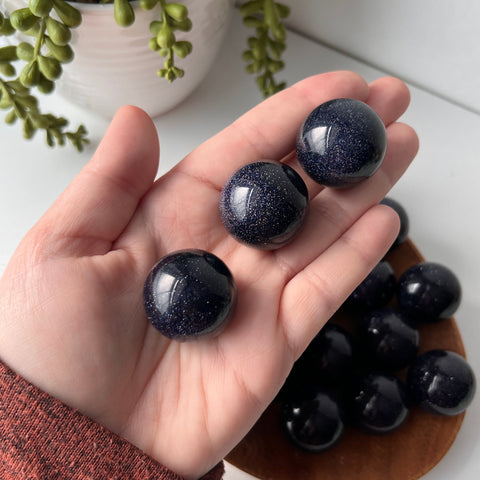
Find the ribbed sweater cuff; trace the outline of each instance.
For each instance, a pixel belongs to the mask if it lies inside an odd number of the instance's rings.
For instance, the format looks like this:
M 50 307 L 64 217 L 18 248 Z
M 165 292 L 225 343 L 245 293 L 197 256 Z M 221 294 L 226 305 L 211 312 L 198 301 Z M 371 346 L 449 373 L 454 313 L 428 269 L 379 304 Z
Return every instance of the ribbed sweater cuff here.
M 35 387 L 0 362 L 0 479 L 6 480 L 178 480 L 182 478 L 157 462 L 139 449 L 94 421 Z M 220 480 L 225 472 L 222 461 L 200 480 Z

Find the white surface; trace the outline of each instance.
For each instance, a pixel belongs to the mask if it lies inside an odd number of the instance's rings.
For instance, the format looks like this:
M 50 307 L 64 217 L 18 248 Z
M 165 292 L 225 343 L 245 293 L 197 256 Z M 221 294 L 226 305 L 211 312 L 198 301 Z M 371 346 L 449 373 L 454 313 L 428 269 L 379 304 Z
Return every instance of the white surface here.
M 480 2 L 475 0 L 285 0 L 292 8 L 289 24 L 295 29 L 379 68 L 401 77 L 480 113 L 480 30 L 477 25 L 480 15 Z
M 480 238 L 478 211 L 480 197 L 477 181 L 480 176 L 480 144 L 477 139 L 480 128 L 480 116 L 453 105 L 417 88 L 412 88 L 412 105 L 404 120 L 416 128 L 421 140 L 421 149 L 416 161 L 391 194 L 405 205 L 411 219 L 411 236 L 428 260 L 443 262 L 456 272 L 464 287 L 463 303 L 456 317 L 462 333 L 471 364 L 479 377 L 480 361 L 478 315 L 480 311 L 480 259 L 478 253 Z M 19 127 L 0 126 L 0 273 L 20 239 L 88 160 L 107 126 L 105 121 L 60 100 L 51 97 L 47 102 L 52 111 L 65 113 L 72 121 L 72 127 L 83 121 L 91 132 L 92 144 L 82 155 L 70 148 L 48 149 L 40 136 L 31 142 L 23 141 Z M 252 79 L 245 74 L 240 60 L 245 34 L 236 20 L 211 74 L 198 90 L 177 109 L 156 121 L 162 149 L 160 173 L 165 172 L 194 147 L 229 123 L 261 100 Z M 283 76 L 290 83 L 314 73 L 339 69 L 352 69 L 372 80 L 384 74 L 292 33 L 286 56 L 288 66 Z M 480 392 L 469 409 L 459 436 L 445 458 L 424 480 L 450 480 L 454 478 L 477 480 L 480 472 L 480 446 L 478 425 L 480 421 Z M 228 465 L 225 480 L 246 480 L 252 478 Z

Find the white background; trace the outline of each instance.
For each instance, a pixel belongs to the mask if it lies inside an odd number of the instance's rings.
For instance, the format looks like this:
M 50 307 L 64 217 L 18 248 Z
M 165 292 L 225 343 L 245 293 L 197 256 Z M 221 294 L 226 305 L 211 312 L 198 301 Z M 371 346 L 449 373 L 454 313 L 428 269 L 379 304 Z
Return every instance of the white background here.
M 480 113 L 480 2 L 476 0 L 285 0 L 292 8 L 289 22 L 292 28 L 349 54 L 367 63 L 406 79 L 413 83 Z
M 411 223 L 411 237 L 428 260 L 441 262 L 451 267 L 459 277 L 464 291 L 462 304 L 456 315 L 470 361 L 478 376 L 480 371 L 480 352 L 477 348 L 480 338 L 479 320 L 480 304 L 480 262 L 478 251 L 480 240 L 479 213 L 480 196 L 477 184 L 480 174 L 479 115 L 460 105 L 455 91 L 449 89 L 439 97 L 436 85 L 422 88 L 412 86 L 412 106 L 402 119 L 416 128 L 421 142 L 421 148 L 416 161 L 392 192 L 392 196 L 401 202 L 409 212 Z M 20 239 L 89 159 L 107 126 L 106 121 L 61 99 L 52 97 L 46 100 L 45 107 L 68 117 L 75 128 L 78 123 L 86 123 L 93 144 L 81 155 L 71 148 L 48 149 L 40 136 L 29 143 L 23 140 L 19 128 L 0 125 L 0 273 L 4 268 Z M 246 36 L 236 19 L 213 71 L 203 84 L 182 106 L 155 121 L 162 148 L 160 174 L 165 172 L 193 148 L 261 100 L 251 78 L 244 73 L 240 58 Z M 373 81 L 391 69 L 377 70 L 367 64 L 378 64 L 377 59 L 364 63 L 295 34 L 290 34 L 286 56 L 287 68 L 282 76 L 290 83 L 314 73 L 339 69 L 352 69 Z M 423 478 L 427 480 L 477 479 L 480 472 L 480 444 L 479 439 L 480 405 L 479 394 L 469 409 L 463 426 L 454 444 L 442 462 Z M 411 6 L 416 2 L 410 1 L 394 2 L 337 0 L 331 4 L 344 6 L 348 3 L 368 5 L 390 3 Z M 226 480 L 246 480 L 252 478 L 227 465 Z M 323 22 L 327 22 L 322 5 L 330 2 L 310 2 L 315 5 L 308 19 L 313 18 L 313 13 Z M 466 62 L 462 67 L 467 76 L 464 86 L 466 91 L 477 66 Z M 352 27 L 345 28 L 339 18 L 329 11 L 338 30 L 349 31 Z M 401 64 L 400 53 L 394 47 L 389 56 L 400 55 L 397 64 Z M 444 100 L 444 96 L 455 96 L 455 103 Z M 380 19 L 372 15 L 372 19 L 379 29 Z M 473 7 L 475 3 L 458 1 L 456 5 L 468 4 Z M 297 1 L 304 8 L 311 4 L 305 1 Z M 416 46 L 410 45 L 410 55 L 414 55 Z M 422 4 L 445 4 L 449 2 L 427 2 Z M 408 72 L 402 70 L 403 78 L 410 78 Z M 294 16 L 296 28 L 300 19 Z M 473 92 L 478 103 L 478 92 Z

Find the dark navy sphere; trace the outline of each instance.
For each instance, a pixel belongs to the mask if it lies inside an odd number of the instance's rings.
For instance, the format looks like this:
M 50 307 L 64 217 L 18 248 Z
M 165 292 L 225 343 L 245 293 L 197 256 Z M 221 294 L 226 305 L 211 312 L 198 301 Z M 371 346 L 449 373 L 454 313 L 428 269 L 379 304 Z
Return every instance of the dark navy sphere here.
M 374 309 L 368 313 L 359 321 L 357 334 L 364 352 L 367 357 L 373 361 L 375 367 L 390 370 L 398 370 L 407 366 L 416 358 L 418 351 L 420 339 L 420 334 L 414 323 L 407 318 L 401 311 L 388 308 Z
M 357 286 L 355 290 L 351 293 L 346 302 L 346 306 L 357 309 L 364 310 L 368 310 L 385 306 L 394 296 L 396 289 L 397 282 L 393 268 L 388 261 L 384 260 L 379 262 L 363 281 Z
M 345 431 L 345 415 L 343 407 L 337 397 L 329 391 L 320 387 L 305 389 L 301 392 L 297 392 L 297 397 L 287 402 L 283 406 L 281 414 L 281 421 L 288 438 L 297 447 L 303 450 L 314 453 L 323 451 L 332 447 L 339 441 Z
M 310 380 L 313 384 L 316 381 L 331 385 L 340 383 L 345 380 L 353 369 L 355 358 L 355 353 L 354 340 L 351 334 L 341 326 L 330 322 L 328 322 L 314 338 L 300 358 L 299 360 L 305 364 L 304 368 L 309 372 Z
M 408 236 L 410 227 L 410 223 L 408 215 L 404 207 L 397 201 L 389 197 L 385 197 L 380 203 L 388 206 L 396 212 L 399 217 L 400 221 L 400 229 L 392 247 L 399 245 L 406 241 Z
M 152 268 L 144 284 L 143 297 L 145 310 L 149 319 L 155 328 L 168 338 L 179 340 L 184 340 L 215 333 L 219 333 L 231 318 L 236 304 L 237 292 L 233 276 L 224 262 L 211 253 L 200 250 L 193 249 L 175 252 L 164 257 Z
M 476 388 L 476 382 L 474 373 L 471 367 L 464 358 L 455 352 L 437 349 L 429 351 L 419 356 L 409 369 L 407 376 L 407 384 L 412 401 L 419 405 L 430 413 L 447 416 L 452 416 L 462 413 L 470 404 L 474 396 Z
M 428 323 L 442 320 L 451 317 L 457 309 L 461 300 L 461 286 L 459 280 L 451 270 L 445 266 L 434 262 L 421 262 L 411 267 L 403 273 L 398 282 L 397 294 L 400 307 L 413 317 L 418 321 Z
M 350 333 L 339 325 L 328 322 L 316 336 L 295 363 L 279 394 L 278 399 L 288 399 L 295 395 L 297 391 L 305 386 L 323 386 L 339 390 L 346 384 L 352 373 L 356 362 L 354 339 Z
M 385 434 L 394 431 L 402 425 L 408 416 L 409 410 L 409 404 L 407 391 L 405 386 L 395 375 L 377 372 L 370 372 L 360 378 L 354 388 L 352 394 L 352 399 L 351 412 L 353 420 L 358 427 L 370 433 L 377 434 Z
M 298 132 L 296 149 L 299 162 L 310 177 L 317 182 L 323 185 L 333 187 L 347 187 L 352 186 L 370 177 L 380 166 L 385 154 L 387 142 L 386 137 L 386 130 L 382 121 L 373 109 L 363 102 L 354 99 L 340 98 L 322 104 L 312 111 L 306 119 Z
M 259 161 L 245 166 L 236 171 L 222 189 L 220 201 L 220 213 L 223 224 L 229 233 L 239 241 L 253 247 L 270 250 L 282 247 L 292 240 L 299 231 L 303 224 L 308 210 L 308 193 L 306 185 L 298 173 L 290 167 L 279 162 L 265 161 Z

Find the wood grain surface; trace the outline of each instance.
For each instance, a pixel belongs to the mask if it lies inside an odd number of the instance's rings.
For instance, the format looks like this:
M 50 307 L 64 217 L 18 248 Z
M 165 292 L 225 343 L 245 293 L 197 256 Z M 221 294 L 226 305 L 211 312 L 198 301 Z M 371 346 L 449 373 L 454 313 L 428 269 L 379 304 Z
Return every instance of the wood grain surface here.
M 418 407 L 412 407 L 405 423 L 395 432 L 382 436 L 376 436 L 348 427 L 341 441 L 331 449 L 321 453 L 306 453 L 294 447 L 288 440 L 282 431 L 279 421 L 280 405 L 274 401 L 239 445 L 225 459 L 233 465 L 261 480 L 417 480 L 433 468 L 445 455 L 455 439 L 463 421 L 464 414 L 452 417 L 435 416 L 425 412 Z M 454 318 L 436 324 L 420 325 L 420 353 L 436 348 L 451 350 L 465 356 L 464 346 Z M 386 258 L 394 268 L 397 278 L 410 266 L 425 260 L 412 241 L 409 239 L 389 253 Z M 349 329 L 356 319 L 352 318 L 341 309 L 331 320 Z

